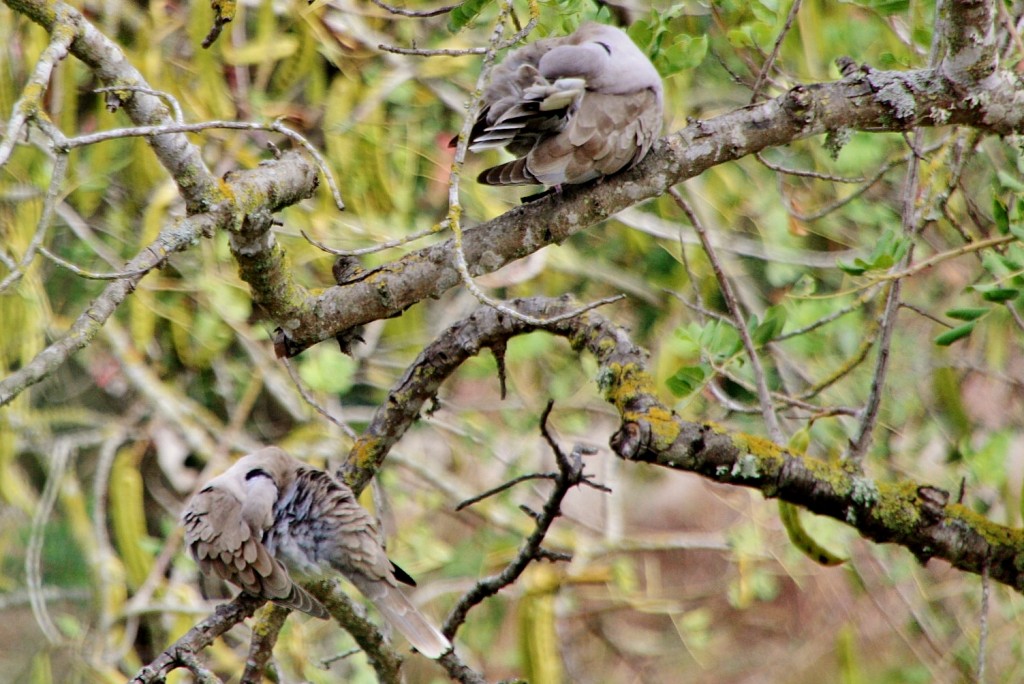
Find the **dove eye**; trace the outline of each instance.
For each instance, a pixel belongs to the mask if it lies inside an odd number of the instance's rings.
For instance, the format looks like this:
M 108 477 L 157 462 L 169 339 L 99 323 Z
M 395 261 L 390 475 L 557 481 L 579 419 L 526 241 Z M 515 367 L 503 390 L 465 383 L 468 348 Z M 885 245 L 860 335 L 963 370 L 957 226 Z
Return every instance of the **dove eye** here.
M 603 42 L 599 41 L 594 41 L 604 49 L 608 54 L 610 56 L 612 51 L 609 45 Z
M 270 479 L 270 475 L 266 471 L 261 468 L 256 468 L 247 472 L 245 476 L 246 481 L 253 479 L 257 477 L 265 477 Z

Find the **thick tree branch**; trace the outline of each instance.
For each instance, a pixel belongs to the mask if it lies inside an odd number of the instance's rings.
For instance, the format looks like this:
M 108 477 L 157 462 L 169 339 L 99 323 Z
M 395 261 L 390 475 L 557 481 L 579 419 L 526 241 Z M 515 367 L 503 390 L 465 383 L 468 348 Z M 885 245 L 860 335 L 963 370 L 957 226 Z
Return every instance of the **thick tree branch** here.
M 599 361 L 597 382 L 606 399 L 618 409 L 622 423 L 609 442 L 621 458 L 699 474 L 717 482 L 759 489 L 768 498 L 778 498 L 846 523 L 872 541 L 902 545 L 923 562 L 939 557 L 960 570 L 980 574 L 986 566 L 992 579 L 1024 591 L 1024 532 L 990 522 L 962 505 L 949 503 L 949 495 L 937 488 L 910 480 L 879 482 L 835 464 L 792 453 L 762 438 L 723 431 L 713 425 L 687 422 L 661 403 L 646 367 L 647 352 L 630 341 L 628 333 L 594 311 L 544 327 L 547 332 L 567 338 L 576 351 L 590 351 Z M 485 307 L 450 327 L 417 358 L 383 405 L 339 472 L 353 482 L 363 482 L 379 467 L 393 443 L 415 419 L 422 405 L 458 366 L 481 349 L 505 343 L 509 338 L 541 329 Z M 552 317 L 577 306 L 569 299 L 532 298 L 509 303 L 536 317 Z
M 557 244 L 625 208 L 660 195 L 670 187 L 719 164 L 736 160 L 764 149 L 836 130 L 906 131 L 918 126 L 964 125 L 997 135 L 1024 131 L 1024 89 L 1010 72 L 995 72 L 977 92 L 967 92 L 935 70 L 896 72 L 857 68 L 846 61 L 847 75 L 841 81 L 796 87 L 777 98 L 697 122 L 661 140 L 640 166 L 595 185 L 565 188 L 564 192 L 514 209 L 464 233 L 463 241 L 470 272 L 474 275 L 490 272 L 551 244 Z M 411 253 L 345 284 L 328 288 L 315 295 L 308 295 L 292 285 L 269 292 L 258 291 L 261 285 L 242 270 L 272 318 L 282 326 L 289 340 L 284 350 L 289 356 L 355 326 L 396 315 L 423 299 L 435 297 L 461 282 L 454 260 L 453 239 Z
M 943 56 L 938 68 L 950 80 L 969 86 L 980 82 L 995 72 L 998 63 L 995 36 L 995 0 L 944 0 L 938 4 L 933 41 L 937 41 L 942 47 Z

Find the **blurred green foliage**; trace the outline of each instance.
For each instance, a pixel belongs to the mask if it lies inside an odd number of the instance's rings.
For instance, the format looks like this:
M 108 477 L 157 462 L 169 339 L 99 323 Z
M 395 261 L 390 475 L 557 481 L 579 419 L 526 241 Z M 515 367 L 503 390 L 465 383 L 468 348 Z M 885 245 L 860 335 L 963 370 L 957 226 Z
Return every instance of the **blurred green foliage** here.
M 900 224 L 909 150 L 903 135 L 845 131 L 764 152 L 767 162 L 820 175 L 784 176 L 751 158 L 715 167 L 684 186 L 715 239 L 748 314 L 745 324 L 759 350 L 773 353 L 769 387 L 801 399 L 784 414 L 786 429 L 805 438 L 808 453 L 829 460 L 845 451 L 874 372 L 873 342 L 887 287 L 881 277 L 912 250 L 920 260 L 1003 235 L 1006 243 L 944 259 L 907 279 L 869 472 L 881 479 L 911 476 L 963 494 L 967 505 L 998 521 L 1020 525 L 1024 455 L 1020 291 L 1024 284 L 1022 161 L 1013 141 L 979 138 L 967 130 L 939 129 L 917 133 L 924 155 L 915 203 L 923 231 L 909 237 Z M 254 444 L 277 442 L 311 462 L 337 464 L 351 440 L 306 404 L 271 349 L 272 325 L 255 310 L 220 234 L 149 274 L 95 342 L 44 383 L 0 410 L 0 585 L 9 634 L 0 630 L 0 681 L 121 682 L 206 613 L 176 523 L 181 504 L 202 479 Z M 808 534 L 851 559 L 846 571 L 818 569 L 790 545 L 772 505 L 689 478 L 616 464 L 605 449 L 587 465 L 616 490 L 610 497 L 573 492 L 548 545 L 577 555 L 572 565 L 539 566 L 521 584 L 474 610 L 458 644 L 493 679 L 531 673 L 536 681 L 967 681 L 979 635 L 977 578 L 916 566 L 907 553 L 871 548 L 842 525 L 804 516 Z M 206 3 L 120 3 L 89 6 L 93 20 L 152 84 L 180 102 L 186 121 L 282 119 L 323 151 L 339 180 L 348 210 L 339 214 L 325 192 L 283 213 L 277 234 L 300 281 L 313 288 L 331 285 L 331 259 L 301 238 L 300 231 L 339 249 L 364 247 L 429 228 L 445 217 L 453 136 L 479 69 L 479 57 L 404 57 L 380 50 L 378 44 L 456 49 L 485 44 L 498 3 L 469 1 L 446 16 L 418 20 L 391 16 L 376 6 L 262 2 L 243 6 L 211 50 L 198 47 L 213 18 Z M 453 504 L 513 476 L 553 467 L 536 421 L 548 398 L 555 397 L 554 430 L 567 448 L 575 440 L 604 447 L 615 423 L 593 387 L 595 367 L 554 338 L 538 333 L 513 340 L 507 353 L 509 398 L 501 403 L 491 357 L 471 361 L 441 391 L 435 408 L 398 446 L 383 478 L 392 555 L 420 579 L 427 611 L 439 619 L 468 584 L 508 563 L 530 525 L 518 504 L 536 505 L 546 485 L 524 485 L 455 515 Z M 535 255 L 539 269 L 495 278 L 487 286 L 504 297 L 570 292 L 586 300 L 626 291 L 631 301 L 604 310 L 648 349 L 662 398 L 687 418 L 763 433 L 750 368 L 707 259 L 670 197 L 642 206 L 663 232 L 625 214 Z M 752 87 L 789 14 L 790 2 L 641 3 L 637 11 L 579 0 L 538 2 L 538 36 L 564 33 L 585 19 L 624 22 L 666 78 L 666 132 L 749 103 Z M 184 210 L 180 197 L 143 140 L 132 137 L 75 150 L 55 221 L 41 236 L 46 249 L 88 271 L 115 272 Z M 882 69 L 926 66 L 935 3 L 805 1 L 761 94 L 772 98 L 792 85 L 836 78 L 839 55 Z M 393 319 L 368 325 L 352 359 L 327 342 L 289 362 L 317 402 L 359 430 L 423 345 L 478 304 L 459 288 Z M 104 287 L 38 256 L 0 300 L 0 372 L 17 370 L 64 331 Z M 45 142 L 33 132 L 0 170 L 0 249 L 16 260 L 34 239 L 54 161 Z M 57 438 L 72 439 L 76 452 L 46 529 L 41 572 L 64 644 L 45 646 L 25 599 L 28 532 Z M 292 618 L 276 650 L 288 679 L 373 681 L 361 658 L 316 665 L 352 645 L 336 626 Z M 127 126 L 125 114 L 108 111 L 90 69 L 70 58 L 56 68 L 45 102 L 50 119 L 67 135 Z M 6 7 L 0 9 L 0 118 L 7 119 L 47 40 L 46 33 Z M 991 681 L 1018 681 L 1022 673 L 1020 596 L 996 587 L 989 636 Z M 257 165 L 278 135 L 215 130 L 191 136 L 216 174 Z M 462 183 L 467 225 L 487 220 L 518 204 L 517 192 Z M 210 667 L 224 676 L 239 673 L 246 646 L 221 642 L 209 652 Z M 437 681 L 441 670 L 410 659 L 409 681 Z M 533 5 L 517 1 L 515 20 L 524 25 Z M 389 251 L 365 258 L 367 268 L 395 258 Z M 469 160 L 467 178 L 497 156 Z

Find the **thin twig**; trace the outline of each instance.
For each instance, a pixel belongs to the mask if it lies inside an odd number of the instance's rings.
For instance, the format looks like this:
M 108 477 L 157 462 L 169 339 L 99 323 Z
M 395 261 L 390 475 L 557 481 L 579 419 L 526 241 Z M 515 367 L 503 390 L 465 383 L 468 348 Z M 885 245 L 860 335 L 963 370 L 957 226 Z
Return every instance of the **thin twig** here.
M 0 168 L 6 164 L 20 136 L 21 129 L 27 121 L 36 117 L 42 105 L 42 100 L 50 81 L 53 70 L 57 64 L 65 58 L 76 35 L 70 30 L 52 32 L 50 42 L 40 55 L 32 75 L 22 92 L 22 96 L 14 103 L 4 133 L 0 138 Z
M 801 0 L 793 0 L 785 23 L 776 39 L 772 50 L 758 75 L 753 87 L 753 91 L 751 95 L 751 103 L 756 102 L 760 94 L 760 91 L 767 76 L 773 68 L 781 47 L 781 45 L 790 30 L 799 10 L 801 4 Z
M 448 227 L 448 221 L 446 220 L 435 225 L 404 237 L 391 240 L 369 247 L 352 250 L 341 250 L 329 247 L 308 235 L 304 230 L 300 229 L 300 233 L 306 240 L 319 249 L 334 256 L 355 257 L 376 253 L 408 244 L 423 238 L 440 232 Z
M 454 510 L 458 512 L 483 500 L 507 490 L 522 482 L 532 480 L 541 479 L 556 480 L 559 473 L 549 472 L 546 473 L 532 473 L 519 476 L 480 494 L 467 499 L 459 503 Z
M 336 205 L 341 211 L 345 208 L 334 176 L 320 152 L 300 134 L 286 126 L 279 119 L 271 123 L 228 121 L 224 120 L 195 123 L 179 123 L 128 127 L 67 138 L 54 144 L 55 150 L 64 151 L 112 140 L 130 137 L 148 137 L 173 133 L 193 133 L 216 129 L 235 130 L 257 130 L 277 132 L 287 137 L 301 146 L 312 156 L 318 168 L 324 176 Z
M 763 418 L 770 438 L 778 444 L 782 444 L 786 441 L 777 417 L 768 387 L 764 370 L 747 326 L 731 282 L 727 277 L 708 236 L 706 229 L 688 202 L 676 188 L 671 188 L 668 192 L 679 207 L 687 216 L 701 240 L 702 245 L 718 281 L 720 290 L 727 309 L 734 321 L 750 363 L 754 375 Z
M 447 13 L 460 6 L 463 3 L 458 3 L 428 10 L 410 10 L 394 6 L 379 0 L 371 0 L 374 4 L 390 13 L 407 17 L 432 17 Z
M 177 99 L 170 93 L 153 89 L 147 87 L 128 85 L 119 85 L 96 88 L 93 92 L 102 93 L 126 91 L 143 93 L 163 99 L 171 107 L 174 114 L 174 120 L 178 123 L 184 123 L 184 117 L 182 109 Z
M 5 291 L 20 279 L 40 248 L 50 224 L 68 168 L 68 154 L 57 154 L 55 159 L 50 181 L 36 229 L 30 242 L 21 259 L 16 266 L 0 283 L 0 293 Z
M 83 278 L 94 280 L 117 280 L 127 278 L 144 276 L 154 268 L 160 267 L 160 264 L 153 264 L 152 266 L 142 269 L 109 273 L 100 273 L 86 270 L 71 263 L 56 255 L 41 245 L 38 248 L 38 252 L 58 266 L 70 271 Z
M 989 627 L 989 610 L 991 587 L 989 572 L 990 564 L 986 561 L 982 568 L 981 579 L 982 593 L 979 620 L 979 633 L 978 656 L 975 680 L 977 684 L 985 684 L 986 655 Z
M 861 421 L 856 435 L 851 441 L 845 458 L 857 468 L 862 467 L 862 462 L 873 439 L 873 433 L 879 417 L 879 411 L 887 377 L 888 364 L 891 351 L 891 342 L 899 310 L 902 280 L 897 278 L 890 285 L 879 325 L 880 331 L 876 363 L 869 392 L 861 414 Z M 908 139 L 913 162 L 909 163 L 903 191 L 902 226 L 904 235 L 910 239 L 917 231 L 915 204 L 919 182 L 919 166 L 922 156 L 918 148 L 918 135 Z M 913 255 L 913 243 L 895 268 L 901 271 L 911 262 Z
M 540 511 L 534 515 L 535 529 L 521 547 L 515 558 L 499 573 L 478 581 L 471 590 L 464 594 L 450 612 L 441 629 L 446 636 L 453 638 L 457 630 L 464 622 L 470 610 L 485 599 L 495 594 L 503 588 L 515 582 L 530 563 L 544 555 L 541 550 L 544 539 L 553 522 L 561 515 L 561 503 L 571 489 L 590 480 L 584 472 L 582 456 L 591 450 L 578 444 L 568 456 L 563 453 L 547 430 L 547 421 L 554 403 L 549 401 L 541 420 L 541 430 L 545 439 L 553 449 L 559 469 L 554 488 Z
M 341 419 L 335 417 L 316 401 L 308 391 L 294 366 L 289 359 L 285 358 L 281 360 L 283 361 L 287 371 L 302 399 L 318 413 L 330 422 L 340 428 L 346 436 L 354 441 L 358 439 L 358 436 L 354 429 Z
M 754 156 L 761 164 L 774 171 L 782 174 L 819 180 L 837 183 L 854 184 L 863 183 L 868 180 L 863 177 L 849 177 L 841 176 L 808 170 L 785 167 L 771 162 L 765 157 L 763 152 L 757 152 Z
M 490 47 L 479 47 L 452 49 L 448 48 L 429 49 L 400 47 L 381 43 L 377 45 L 378 49 L 391 53 L 412 56 L 428 57 L 443 56 L 455 56 L 482 55 L 486 57 L 493 52 Z M 518 44 L 535 28 L 539 21 L 539 17 L 533 15 L 526 25 L 511 37 L 506 40 L 493 43 L 495 51 L 505 49 Z M 531 6 L 531 14 L 535 10 Z
M 31 602 L 32 612 L 37 624 L 49 642 L 55 645 L 61 643 L 63 638 L 50 616 L 42 590 L 43 586 L 41 564 L 41 557 L 47 523 L 51 514 L 72 454 L 72 447 L 69 439 L 61 438 L 55 442 L 52 455 L 49 461 L 49 472 L 43 492 L 33 517 L 25 561 L 26 580 Z

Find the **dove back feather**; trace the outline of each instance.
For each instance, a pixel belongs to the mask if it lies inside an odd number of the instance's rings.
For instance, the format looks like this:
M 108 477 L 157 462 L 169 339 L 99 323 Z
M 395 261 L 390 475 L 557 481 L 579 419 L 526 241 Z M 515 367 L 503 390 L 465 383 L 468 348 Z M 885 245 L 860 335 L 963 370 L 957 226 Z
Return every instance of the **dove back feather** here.
M 660 76 L 644 53 L 618 28 L 589 22 L 569 36 L 542 39 L 510 53 L 493 71 L 492 82 L 484 92 L 482 109 L 470 135 L 470 149 L 475 152 L 503 146 L 519 158 L 483 171 L 477 181 L 494 185 L 542 184 L 556 186 L 586 182 L 635 165 L 647 154 L 662 129 L 663 93 Z
M 416 585 L 411 577 L 387 558 L 377 521 L 358 504 L 351 489 L 325 472 L 297 463 L 294 481 L 280 494 L 274 514 L 279 523 L 275 524 L 267 538 L 268 547 L 304 574 L 317 575 L 338 572 L 351 581 L 378 609 L 391 624 L 421 653 L 430 658 L 437 658 L 451 648 L 451 644 L 412 604 L 397 586 L 399 582 Z

